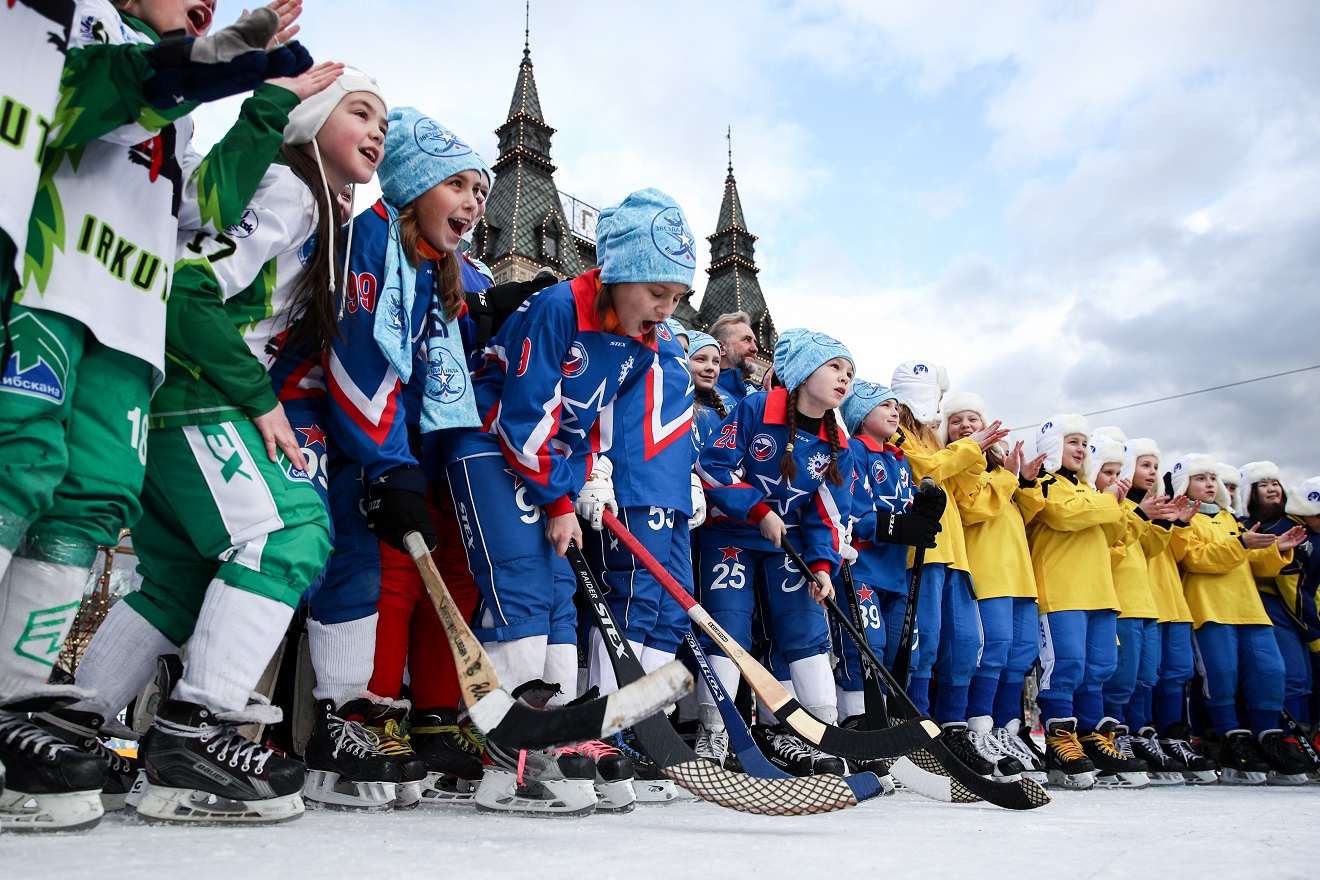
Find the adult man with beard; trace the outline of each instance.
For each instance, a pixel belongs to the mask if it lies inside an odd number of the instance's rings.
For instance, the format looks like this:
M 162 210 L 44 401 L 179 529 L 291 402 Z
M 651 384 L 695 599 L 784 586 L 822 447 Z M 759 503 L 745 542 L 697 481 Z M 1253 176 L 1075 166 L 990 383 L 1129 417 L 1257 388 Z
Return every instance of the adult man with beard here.
M 739 311 L 720 315 L 712 324 L 708 332 L 720 343 L 721 351 L 720 373 L 716 387 L 730 408 L 757 388 L 749 383 L 751 373 L 749 359 L 755 356 L 759 351 L 751 323 L 751 317 L 745 312 Z

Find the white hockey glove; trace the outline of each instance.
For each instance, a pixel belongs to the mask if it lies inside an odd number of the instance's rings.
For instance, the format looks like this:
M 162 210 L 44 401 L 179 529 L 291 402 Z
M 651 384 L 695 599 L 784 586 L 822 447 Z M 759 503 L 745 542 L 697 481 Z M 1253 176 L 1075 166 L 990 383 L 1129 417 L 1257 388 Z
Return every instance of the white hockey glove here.
M 707 513 L 707 505 L 705 492 L 699 477 L 694 472 L 691 476 L 691 496 L 693 513 L 688 522 L 690 531 L 704 524 Z
M 600 532 L 603 527 L 603 512 L 607 508 L 617 515 L 619 510 L 611 477 L 612 473 L 612 463 L 603 456 L 597 456 L 593 469 L 578 495 L 574 506 L 578 516 L 588 521 L 592 529 Z
M 852 544 L 853 538 L 853 527 L 851 523 L 844 530 L 840 542 L 840 552 L 843 560 L 850 563 L 854 562 L 858 557 L 858 553 Z

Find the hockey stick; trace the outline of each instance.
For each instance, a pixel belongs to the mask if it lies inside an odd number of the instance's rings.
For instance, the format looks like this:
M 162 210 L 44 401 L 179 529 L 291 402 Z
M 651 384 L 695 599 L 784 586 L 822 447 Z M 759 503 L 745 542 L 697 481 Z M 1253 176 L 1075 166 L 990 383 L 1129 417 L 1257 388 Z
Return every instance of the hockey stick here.
M 910 685 L 910 667 L 913 642 L 916 632 L 916 619 L 926 547 L 916 547 L 909 584 L 908 599 L 892 674 L 904 690 Z M 927 500 L 925 512 L 937 520 L 942 517 L 947 501 L 947 494 L 929 477 L 923 477 L 918 487 L 918 496 Z
M 831 754 L 856 760 L 883 760 L 912 752 L 934 740 L 940 733 L 938 726 L 927 719 L 918 719 L 880 730 L 851 730 L 824 723 L 812 715 L 762 666 L 745 651 L 676 581 L 610 511 L 606 510 L 602 521 L 684 609 L 692 620 L 706 632 L 737 667 L 750 686 L 781 722 L 789 725 L 798 735 Z
M 865 705 L 865 712 L 868 723 L 873 719 L 879 719 L 888 725 L 887 702 L 880 685 L 879 677 L 870 664 L 862 660 L 863 686 Z M 849 562 L 844 559 L 841 570 L 844 593 L 848 600 L 852 623 L 855 629 L 864 634 L 866 629 L 859 598 L 856 591 Z M 795 556 L 797 551 L 791 549 L 790 553 Z
M 746 773 L 734 774 L 696 755 L 661 714 L 655 714 L 634 724 L 632 729 L 642 749 L 668 777 L 703 799 L 737 811 L 761 815 L 803 815 L 841 810 L 885 793 L 877 777 L 863 773 L 846 779 L 832 775 L 798 779 L 782 773 L 760 754 L 735 709 L 736 725 L 729 724 L 731 740 L 737 737 L 738 728 L 756 756 L 744 758 L 742 747 L 737 751 Z M 645 675 L 642 667 L 619 628 L 580 548 L 572 542 L 566 554 L 575 573 L 578 587 L 592 611 L 619 683 L 632 682 Z M 696 647 L 704 672 L 715 689 L 720 685 Z M 720 689 L 715 697 L 733 709 L 727 695 Z M 688 633 L 690 647 L 696 645 Z M 758 758 L 764 767 L 753 764 Z
M 1301 750 L 1314 768 L 1320 769 L 1320 756 L 1317 752 L 1315 747 L 1308 737 L 1305 730 L 1297 719 L 1287 708 L 1281 708 L 1281 714 L 1291 734 L 1298 740 Z
M 1037 782 L 1024 778 L 1012 783 L 995 782 L 984 778 L 967 767 L 939 740 L 932 740 L 922 751 L 895 762 L 890 771 L 903 784 L 933 799 L 952 802 L 971 802 L 982 800 L 1007 809 L 1023 810 L 1036 808 L 1050 802 L 1050 797 Z M 865 637 L 844 614 L 833 598 L 825 597 L 824 605 L 857 647 L 864 666 L 868 667 L 883 681 L 889 692 L 889 717 L 900 719 L 921 718 L 915 706 L 892 675 L 875 655 Z M 814 577 L 798 552 L 785 540 L 780 544 L 799 571 L 810 577 Z M 850 570 L 845 579 L 845 587 L 851 591 L 852 584 Z M 910 772 L 908 766 L 921 771 L 921 775 Z
M 417 567 L 450 642 L 465 703 L 473 723 L 489 737 L 509 747 L 531 750 L 601 739 L 661 710 L 692 690 L 693 678 L 680 662 L 673 662 L 610 695 L 573 706 L 537 709 L 514 699 L 503 687 L 492 662 L 459 611 L 431 557 L 424 538 L 416 531 L 407 534 L 403 540 Z

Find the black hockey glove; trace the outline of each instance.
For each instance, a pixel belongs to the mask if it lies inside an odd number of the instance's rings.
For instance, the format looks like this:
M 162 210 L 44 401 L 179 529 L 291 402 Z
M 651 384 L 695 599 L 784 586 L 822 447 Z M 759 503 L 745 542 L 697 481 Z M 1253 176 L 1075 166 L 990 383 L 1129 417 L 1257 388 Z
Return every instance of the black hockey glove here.
M 429 549 L 434 549 L 437 543 L 437 535 L 425 500 L 426 480 L 421 471 L 414 467 L 400 467 L 389 471 L 374 480 L 366 481 L 366 515 L 368 529 L 374 532 L 378 538 L 397 550 L 407 552 L 403 537 L 412 530 L 421 533 Z
M 892 514 L 876 511 L 876 533 L 874 539 L 877 543 L 889 543 L 931 549 L 935 547 L 936 535 L 942 530 L 938 519 L 932 519 L 920 513 Z
M 544 270 L 529 280 L 520 282 L 506 282 L 481 291 L 470 291 L 465 295 L 469 313 L 478 324 L 476 345 L 480 348 L 496 335 L 505 320 L 514 314 L 530 296 L 544 288 L 557 283 L 557 277 Z
M 312 66 L 312 56 L 295 40 L 267 51 L 266 47 L 276 34 L 279 23 L 278 14 L 265 7 L 260 7 L 234 24 L 208 37 L 190 37 L 179 31 L 168 32 L 147 54 L 155 73 L 144 85 L 145 96 L 153 106 L 166 110 L 187 102 L 206 102 L 250 91 L 268 79 L 300 74 Z
M 947 501 L 946 493 L 930 477 L 924 477 L 920 482 L 918 489 L 913 500 L 912 511 L 938 522 L 942 518 Z

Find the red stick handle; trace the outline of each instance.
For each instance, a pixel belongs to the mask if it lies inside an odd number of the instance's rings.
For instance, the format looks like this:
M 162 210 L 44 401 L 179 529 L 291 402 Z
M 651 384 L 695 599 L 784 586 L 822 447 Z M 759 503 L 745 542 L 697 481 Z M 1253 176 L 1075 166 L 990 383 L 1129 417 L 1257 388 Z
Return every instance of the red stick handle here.
M 685 611 L 689 610 L 696 604 L 695 600 L 654 557 L 634 535 L 626 528 L 612 511 L 606 509 L 603 514 L 603 523 L 642 564 L 649 573 L 654 576 L 670 595 L 679 602 Z

